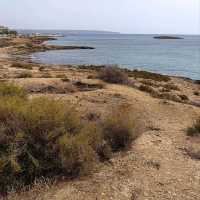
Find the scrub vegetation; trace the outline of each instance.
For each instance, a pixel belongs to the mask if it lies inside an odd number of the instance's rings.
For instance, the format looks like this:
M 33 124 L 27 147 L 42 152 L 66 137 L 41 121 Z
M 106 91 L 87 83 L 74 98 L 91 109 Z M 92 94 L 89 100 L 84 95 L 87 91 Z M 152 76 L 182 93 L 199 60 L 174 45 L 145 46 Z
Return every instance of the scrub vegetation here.
M 44 97 L 37 97 L 30 100 L 23 89 L 12 84 L 2 83 L 0 85 L 0 178 L 0 192 L 5 193 L 14 188 L 19 191 L 23 186 L 32 184 L 37 179 L 43 177 L 51 178 L 56 176 L 77 177 L 83 174 L 87 174 L 96 162 L 108 160 L 114 152 L 124 149 L 130 145 L 137 135 L 134 130 L 134 124 L 126 106 L 121 106 L 113 111 L 109 112 L 108 116 L 103 120 L 93 122 L 85 121 L 80 117 L 80 113 L 63 101 L 58 101 Z

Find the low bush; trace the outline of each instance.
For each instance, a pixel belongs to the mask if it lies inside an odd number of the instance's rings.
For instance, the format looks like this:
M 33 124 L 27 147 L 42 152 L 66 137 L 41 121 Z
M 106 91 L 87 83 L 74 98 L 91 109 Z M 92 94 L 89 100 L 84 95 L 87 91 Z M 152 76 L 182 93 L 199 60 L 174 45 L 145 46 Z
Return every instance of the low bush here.
M 194 91 L 193 94 L 197 96 L 200 96 L 200 92 L 198 91 Z
M 116 151 L 127 148 L 137 136 L 138 136 L 136 132 L 134 132 L 134 125 L 133 119 L 130 114 L 130 108 L 123 105 L 118 109 L 114 110 L 110 113 L 109 113 L 102 126 L 103 128 L 103 134 L 104 138 L 108 143 L 111 147 L 113 151 Z
M 28 63 L 24 64 L 26 63 L 13 62 L 15 63 L 12 63 L 11 67 L 15 68 L 19 68 L 23 69 L 32 70 L 33 68 L 34 67 L 30 64 L 26 64 Z
M 189 100 L 188 96 L 187 96 L 183 94 L 179 94 L 178 96 L 180 97 L 182 101 L 188 101 Z
M 131 71 L 129 70 L 128 72 L 129 76 L 136 78 L 148 79 L 161 82 L 164 81 L 162 82 L 167 82 L 171 80 L 170 77 L 165 75 L 153 73 L 151 72 L 143 71 L 135 70 Z
M 16 79 L 17 78 L 32 78 L 32 73 L 27 71 L 28 72 L 22 72 L 21 74 L 17 75 Z
M 188 128 L 187 131 L 187 135 L 190 136 L 196 136 L 200 135 L 200 118 L 198 118 L 193 125 L 193 126 Z
M 61 79 L 63 82 L 70 82 L 70 79 L 66 77 Z
M 57 73 L 56 78 L 59 78 L 64 79 L 68 77 L 64 74 L 58 74 Z
M 155 90 L 152 86 L 144 85 L 140 85 L 139 87 L 139 91 L 140 89 L 141 91 L 149 93 L 150 95 L 156 98 L 160 97 L 159 96 L 159 92 L 156 91 L 158 90 Z
M 129 115 L 131 109 L 119 108 L 115 108 L 115 112 L 110 113 L 107 118 L 100 123 L 100 125 L 94 122 L 83 121 L 74 108 L 61 101 L 53 100 L 43 97 L 30 99 L 26 98 L 26 91 L 13 85 L 0 85 L 0 178 L 0 194 L 5 193 L 13 188 L 19 189 L 25 185 L 33 183 L 35 179 L 43 177 L 52 177 L 60 175 L 69 177 L 75 177 L 87 173 L 96 161 L 101 161 L 108 160 L 111 156 L 113 151 L 121 150 L 130 145 L 136 136 L 132 119 Z
M 59 156 L 61 161 L 61 165 L 63 169 L 64 174 L 75 177 L 86 173 L 91 169 L 93 163 L 94 163 L 96 156 L 95 158 L 96 155 L 92 148 L 87 142 L 86 138 L 82 139 L 79 135 L 72 136 L 68 135 L 65 135 L 59 139 Z
M 37 69 L 40 71 L 44 71 L 46 68 L 43 66 L 41 66 Z
M 46 72 L 42 74 L 41 78 L 52 78 L 52 75 L 50 73 Z
M 180 90 L 180 88 L 176 85 L 172 83 L 168 83 L 168 84 L 163 85 L 164 88 L 170 91 L 171 90 L 181 91 Z
M 112 66 L 110 67 L 106 67 L 100 70 L 98 76 L 100 79 L 106 82 L 111 83 L 124 84 L 128 82 L 128 78 L 127 74 L 117 67 L 112 67 Z
M 80 139 L 83 141 L 85 141 L 86 140 L 88 144 L 92 147 L 93 150 L 96 154 L 99 160 L 102 161 L 108 160 L 111 156 L 112 152 L 111 148 L 107 142 L 105 138 L 103 133 L 103 129 L 98 126 L 94 123 L 90 121 L 86 127 L 82 129 L 82 131 L 80 135 Z M 106 122 L 107 121 L 103 121 L 103 126 Z
M 152 80 L 147 79 L 143 79 L 139 82 L 145 85 L 157 88 L 159 87 L 159 84 L 156 84 L 158 83 Z

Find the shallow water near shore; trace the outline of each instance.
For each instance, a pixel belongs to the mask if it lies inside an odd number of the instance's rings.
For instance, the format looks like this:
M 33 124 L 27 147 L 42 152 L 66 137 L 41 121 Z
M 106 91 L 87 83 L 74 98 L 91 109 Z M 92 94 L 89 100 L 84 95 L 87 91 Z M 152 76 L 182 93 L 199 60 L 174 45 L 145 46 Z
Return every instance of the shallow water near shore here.
M 150 71 L 165 74 L 178 76 L 182 76 L 194 79 L 200 79 L 200 36 L 182 36 L 184 40 L 163 40 L 152 38 L 156 35 L 139 35 L 117 34 L 70 34 L 60 31 L 61 32 L 55 31 L 65 36 L 63 37 L 58 37 L 58 40 L 48 42 L 47 44 L 89 46 L 96 48 L 93 50 L 66 50 L 35 53 L 32 56 L 33 61 L 49 64 L 93 64 L 97 65 L 106 64 L 117 64 L 121 67 L 125 67 L 131 69 L 137 69 Z M 51 31 L 51 34 L 55 32 Z

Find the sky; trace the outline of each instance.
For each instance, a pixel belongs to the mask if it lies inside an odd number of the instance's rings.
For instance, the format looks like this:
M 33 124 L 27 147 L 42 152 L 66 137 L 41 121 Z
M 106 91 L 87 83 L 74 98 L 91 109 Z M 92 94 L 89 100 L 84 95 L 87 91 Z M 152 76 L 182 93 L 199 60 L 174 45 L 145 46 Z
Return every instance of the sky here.
M 124 33 L 147 34 L 153 33 L 164 34 L 162 33 L 179 34 L 200 34 L 200 0 L 0 0 L 0 24 L 8 26 L 15 29 L 59 29 L 82 30 L 102 30 L 119 32 Z

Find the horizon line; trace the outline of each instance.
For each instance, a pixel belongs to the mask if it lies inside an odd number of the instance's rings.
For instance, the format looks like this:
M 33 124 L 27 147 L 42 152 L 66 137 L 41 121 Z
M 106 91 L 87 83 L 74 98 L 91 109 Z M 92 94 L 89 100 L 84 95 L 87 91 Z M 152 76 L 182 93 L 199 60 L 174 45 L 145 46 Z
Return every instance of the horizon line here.
M 134 35 L 193 35 L 200 36 L 200 33 L 135 33 L 123 32 L 115 31 L 103 30 L 87 29 L 64 29 L 66 28 L 62 29 L 43 28 L 13 28 L 11 29 L 20 30 L 35 30 L 50 31 L 50 30 L 53 31 L 80 31 L 97 32 L 105 32 L 109 33 L 122 34 L 122 35 L 124 34 L 129 35 L 127 34 Z

